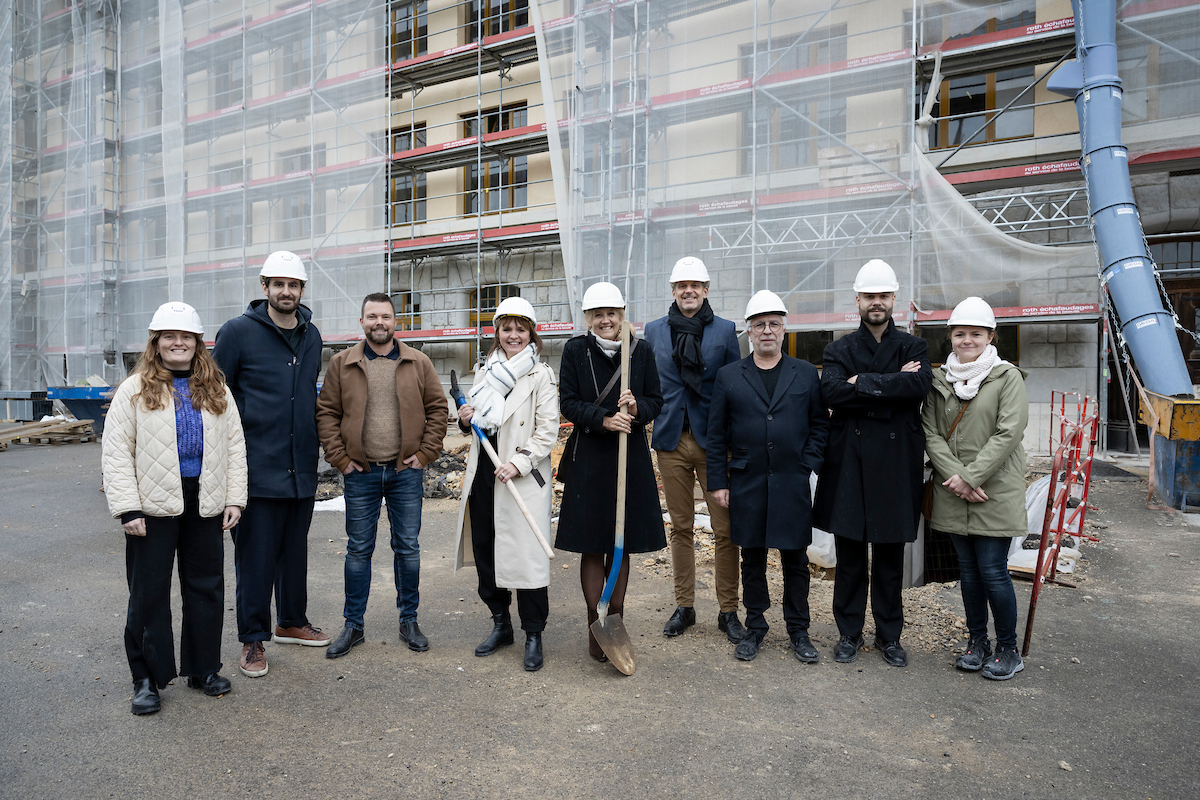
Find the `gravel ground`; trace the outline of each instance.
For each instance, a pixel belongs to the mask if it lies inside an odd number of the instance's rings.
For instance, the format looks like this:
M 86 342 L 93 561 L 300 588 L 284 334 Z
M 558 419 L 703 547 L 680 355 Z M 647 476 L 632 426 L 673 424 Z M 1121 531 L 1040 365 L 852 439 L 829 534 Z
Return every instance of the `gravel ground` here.
M 208 698 L 177 681 L 163 692 L 163 712 L 143 719 L 129 714 L 130 683 L 121 640 L 126 594 L 122 537 L 99 492 L 98 446 L 12 447 L 0 459 L 0 711 L 0 798 L 322 798 L 327 797 L 768 798 L 1174 798 L 1200 797 L 1194 729 L 1200 706 L 1190 665 L 1200 660 L 1200 640 L 1187 635 L 1200 616 L 1200 528 L 1184 515 L 1145 508 L 1145 483 L 1097 482 L 1090 527 L 1103 541 L 1086 545 L 1075 589 L 1049 585 L 1041 597 L 1025 672 L 1000 684 L 953 669 L 953 619 L 961 610 L 955 587 L 932 587 L 907 594 L 909 668 L 891 668 L 872 652 L 847 665 L 833 663 L 828 581 L 812 582 L 813 634 L 822 662 L 804 666 L 791 657 L 778 606 L 767 612 L 771 630 L 755 662 L 740 663 L 717 626 L 709 563 L 702 554 L 696 627 L 674 640 L 660 634 L 673 600 L 666 565 L 635 563 L 625 610 L 638 670 L 628 678 L 588 658 L 577 558 L 560 552 L 552 567 L 545 669 L 533 674 L 521 670 L 521 642 L 486 659 L 471 654 L 491 623 L 475 592 L 475 573 L 451 571 L 457 501 L 437 498 L 425 503 L 422 530 L 421 623 L 433 646 L 420 655 L 398 645 L 391 568 L 384 530 L 376 554 L 365 644 L 333 662 L 319 649 L 267 644 L 270 674 L 253 680 L 238 673 L 232 547 L 226 549 L 226 609 L 222 654 L 234 690 L 223 698 Z M 343 605 L 344 520 L 338 512 L 317 513 L 309 540 L 309 615 L 315 623 L 336 631 Z M 1031 586 L 1017 582 L 1022 633 Z

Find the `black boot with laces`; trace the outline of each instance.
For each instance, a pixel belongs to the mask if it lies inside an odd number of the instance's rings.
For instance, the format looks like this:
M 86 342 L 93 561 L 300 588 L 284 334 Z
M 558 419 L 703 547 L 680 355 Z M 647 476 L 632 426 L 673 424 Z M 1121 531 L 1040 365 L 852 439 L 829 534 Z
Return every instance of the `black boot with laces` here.
M 969 641 L 965 652 L 955 662 L 956 668 L 967 671 L 979 671 L 992 655 L 992 650 L 989 638 L 985 635 L 977 637 L 972 636 Z

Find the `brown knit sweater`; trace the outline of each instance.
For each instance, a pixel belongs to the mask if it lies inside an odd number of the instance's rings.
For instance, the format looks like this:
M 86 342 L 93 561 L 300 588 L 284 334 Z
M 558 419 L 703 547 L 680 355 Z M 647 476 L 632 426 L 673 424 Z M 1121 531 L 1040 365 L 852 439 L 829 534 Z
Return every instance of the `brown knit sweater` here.
M 361 362 L 366 372 L 368 389 L 363 430 L 363 448 L 366 458 L 373 462 L 394 462 L 399 458 L 401 447 L 400 406 L 396 388 L 396 372 L 397 362 L 385 357 L 378 357 Z

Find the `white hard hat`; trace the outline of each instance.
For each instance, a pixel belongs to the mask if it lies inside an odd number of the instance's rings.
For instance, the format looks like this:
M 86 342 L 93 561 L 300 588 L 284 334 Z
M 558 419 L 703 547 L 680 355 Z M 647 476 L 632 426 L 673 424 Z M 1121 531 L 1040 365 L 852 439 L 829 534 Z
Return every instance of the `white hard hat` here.
M 973 296 L 965 299 L 955 306 L 946 324 L 951 327 L 956 326 L 974 326 L 992 329 L 996 329 L 996 322 L 993 310 L 988 303 L 979 297 Z
M 754 317 L 766 314 L 778 314 L 786 316 L 787 312 L 786 306 L 779 296 L 768 290 L 761 290 L 751 297 L 746 307 L 745 318 L 748 321 Z
M 704 283 L 710 283 L 710 277 L 703 260 L 693 256 L 685 256 L 677 261 L 672 270 L 669 280 L 671 284 L 681 281 L 694 281 Z
M 198 312 L 190 305 L 180 302 L 169 302 L 158 307 L 148 327 L 149 331 L 160 331 L 175 330 L 188 332 L 198 335 L 203 335 L 203 326 Z
M 287 251 L 277 251 L 269 255 L 260 271 L 260 278 L 271 278 L 275 277 L 295 279 L 306 283 L 308 279 L 302 259 L 294 253 Z
M 880 259 L 872 259 L 862 266 L 858 272 L 852 289 L 857 293 L 875 293 L 894 292 L 898 290 L 899 284 L 895 272 L 888 263 Z
M 619 288 L 610 282 L 598 282 L 591 285 L 585 292 L 583 298 L 582 309 L 586 311 L 601 308 L 625 308 L 625 301 Z
M 496 308 L 493 319 L 497 320 L 503 317 L 515 317 L 528 320 L 532 325 L 537 326 L 537 319 L 532 305 L 522 297 L 516 296 L 504 299 Z

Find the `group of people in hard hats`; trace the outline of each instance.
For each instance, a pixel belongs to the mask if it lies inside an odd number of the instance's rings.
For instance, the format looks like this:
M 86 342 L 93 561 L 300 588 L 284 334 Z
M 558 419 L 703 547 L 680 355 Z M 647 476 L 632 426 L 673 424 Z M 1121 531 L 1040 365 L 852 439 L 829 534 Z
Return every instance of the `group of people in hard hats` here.
M 821 369 L 785 353 L 788 307 L 778 295 L 763 290 L 750 297 L 744 316 L 750 355 L 741 357 L 735 323 L 715 316 L 708 300 L 710 277 L 701 259 L 684 257 L 669 275 L 673 302 L 666 316 L 646 324 L 643 347 L 633 347 L 630 394 L 617 398 L 610 390 L 624 301 L 615 285 L 594 283 L 583 296 L 589 331 L 564 348 L 560 407 L 575 429 L 563 455 L 565 484 L 557 545 L 586 554 L 581 577 L 590 622 L 597 617 L 596 599 L 613 549 L 615 435 L 654 425 L 652 440 L 668 513 L 676 605 L 662 632 L 672 638 L 696 625 L 694 519 L 696 482 L 704 492 L 713 527 L 717 629 L 728 637 L 739 660 L 754 660 L 768 631 L 767 549 L 777 549 L 783 576 L 782 612 L 792 651 L 799 662 L 817 663 L 821 655 L 809 636 L 808 558 L 813 526 L 834 534 L 837 560 L 832 611 L 839 631 L 833 660 L 850 664 L 867 645 L 864 633 L 868 592 L 874 624 L 874 645 L 888 665 L 907 666 L 902 595 L 905 544 L 916 540 L 923 509 L 933 529 L 949 536 L 957 552 L 970 641 L 955 665 L 1001 681 L 1024 669 L 1016 647 L 1016 600 L 1006 563 L 1010 538 L 1025 531 L 1023 433 L 1029 416 L 1022 372 L 996 353 L 996 321 L 989 304 L 977 297 L 966 298 L 947 320 L 951 352 L 939 370 L 932 369 L 925 340 L 898 329 L 891 319 L 899 284 L 891 265 L 875 258 L 861 267 L 853 285 L 860 326 L 825 347 Z M 654 551 L 664 544 L 661 512 L 644 435 L 631 445 L 624 519 L 628 552 Z M 629 564 L 623 563 L 610 611 L 621 614 Z M 997 631 L 995 651 L 988 633 L 989 608 Z M 589 653 L 601 661 L 605 656 L 592 638 Z M 933 468 L 931 481 L 924 481 L 926 452 Z M 746 621 L 738 620 L 739 583 Z M 924 495 L 931 494 L 931 510 L 922 508 Z
M 454 568 L 476 567 L 479 595 L 492 616 L 492 630 L 474 651 L 483 658 L 514 642 L 512 594 L 525 638 L 523 669 L 541 670 L 549 603 L 549 546 L 540 546 L 532 530 L 550 531 L 553 477 L 564 485 L 555 546 L 580 555 L 580 578 L 590 626 L 604 609 L 623 616 L 630 556 L 667 546 L 651 448 L 655 451 L 668 513 L 676 606 L 662 632 L 674 638 L 695 625 L 694 491 L 697 480 L 708 503 L 715 539 L 717 625 L 743 661 L 754 660 L 768 631 L 767 553 L 776 548 L 784 571 L 783 614 L 792 651 L 805 664 L 821 659 L 809 635 L 807 548 L 814 525 L 835 534 L 838 564 L 832 606 L 840 637 L 832 652 L 836 662 L 853 662 L 862 648 L 869 588 L 876 644 L 887 664 L 906 666 L 901 595 L 904 543 L 915 540 L 922 506 L 924 454 L 933 469 L 931 527 L 949 535 L 958 554 L 970 641 L 956 665 L 1002 681 L 1024 668 L 1015 644 L 1016 601 L 1006 567 L 1008 538 L 1024 531 L 1023 432 L 1028 415 L 1022 373 L 996 354 L 994 314 L 979 297 L 960 302 L 948 320 L 952 353 L 935 373 L 924 340 L 897 329 L 891 318 L 899 282 L 885 261 L 864 264 L 853 285 L 861 326 L 826 347 L 821 369 L 785 354 L 788 306 L 769 290 L 751 296 L 744 317 L 751 354 L 742 358 L 735 323 L 716 316 L 709 302 L 710 276 L 702 260 L 685 256 L 670 273 L 672 306 L 628 345 L 628 375 L 622 375 L 623 295 L 611 282 L 594 283 L 582 297 L 587 331 L 565 343 L 559 379 L 544 361 L 534 308 L 520 296 L 506 299 L 495 309 L 493 339 L 458 410 L 457 425 L 472 438 L 458 516 Z M 365 641 L 364 622 L 381 501 L 387 502 L 401 641 L 418 653 L 430 647 L 418 624 L 422 468 L 440 455 L 450 416 L 445 392 L 429 358 L 395 339 L 396 314 L 388 294 L 370 293 L 360 307 L 364 339 L 331 359 L 318 398 L 322 338 L 302 300 L 308 275 L 299 256 L 278 251 L 260 269 L 262 297 L 220 328 L 210 355 L 198 313 L 184 302 L 166 303 L 154 313 L 145 349 L 134 373 L 116 389 L 107 419 L 103 459 L 109 508 L 125 530 L 129 602 L 124 640 L 134 683 L 133 714 L 159 711 L 161 690 L 177 675 L 212 697 L 231 690 L 220 663 L 223 598 L 223 530 L 233 535 L 240 670 L 250 678 L 268 674 L 265 642 L 326 648 L 326 657 L 340 658 Z M 334 638 L 307 618 L 307 536 L 314 505 L 319 450 L 345 477 L 346 533 L 344 626 Z M 177 559 L 183 606 L 182 644 L 177 668 L 169 603 L 171 571 Z M 616 551 L 618 443 L 628 436 L 621 557 Z M 550 468 L 561 415 L 574 424 L 554 477 Z M 589 627 L 589 655 L 607 660 Z M 988 635 L 989 608 L 997 631 L 995 652 Z M 739 584 L 746 615 L 738 620 Z

